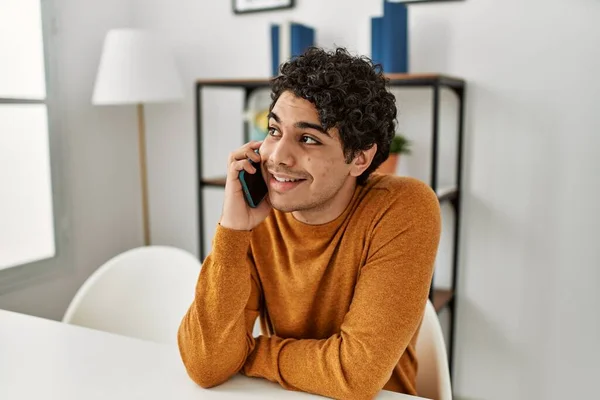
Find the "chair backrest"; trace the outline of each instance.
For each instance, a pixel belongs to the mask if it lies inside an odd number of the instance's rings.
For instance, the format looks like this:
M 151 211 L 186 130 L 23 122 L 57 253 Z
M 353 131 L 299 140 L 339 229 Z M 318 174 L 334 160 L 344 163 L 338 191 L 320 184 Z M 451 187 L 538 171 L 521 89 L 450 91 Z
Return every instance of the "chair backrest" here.
M 92 274 L 77 292 L 64 315 L 63 322 L 162 343 L 176 343 L 179 324 L 193 300 L 197 281 L 201 266 L 196 257 L 180 249 L 166 246 L 147 246 L 133 249 L 118 255 L 108 261 Z
M 436 311 L 432 303 L 428 300 L 416 344 L 416 350 L 418 362 L 418 369 L 416 387 L 419 396 L 435 400 L 451 400 L 452 396 L 448 360 L 443 334 Z

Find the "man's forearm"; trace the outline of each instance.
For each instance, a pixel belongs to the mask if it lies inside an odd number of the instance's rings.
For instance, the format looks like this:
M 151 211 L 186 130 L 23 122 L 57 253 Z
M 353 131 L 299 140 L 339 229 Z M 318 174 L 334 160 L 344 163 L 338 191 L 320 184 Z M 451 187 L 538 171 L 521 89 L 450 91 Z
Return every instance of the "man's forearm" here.
M 248 332 L 247 321 L 254 320 L 258 314 L 258 303 L 255 308 L 248 304 L 250 298 L 259 298 L 252 281 L 251 272 L 247 260 L 247 254 L 250 238 L 250 232 L 235 231 L 218 226 L 212 251 L 203 264 L 197 285 L 194 301 L 181 323 L 178 334 L 178 342 L 182 359 L 191 378 L 203 387 L 217 386 L 239 371 L 254 346 L 254 340 Z
M 358 343 L 344 342 L 341 335 L 336 335 L 327 339 L 321 340 L 304 339 L 300 340 L 261 336 L 257 338 L 254 350 L 247 360 L 242 372 L 248 376 L 264 378 L 278 383 L 287 390 L 298 390 L 334 398 L 351 400 L 372 399 L 381 389 L 389 379 L 395 360 L 386 360 L 364 352 Z

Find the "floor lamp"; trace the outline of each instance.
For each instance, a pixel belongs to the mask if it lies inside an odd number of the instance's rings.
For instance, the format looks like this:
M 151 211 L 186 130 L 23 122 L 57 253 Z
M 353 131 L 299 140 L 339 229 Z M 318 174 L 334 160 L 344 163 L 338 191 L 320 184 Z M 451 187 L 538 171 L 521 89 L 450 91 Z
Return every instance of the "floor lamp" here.
M 146 148 L 144 114 L 144 104 L 173 102 L 182 99 L 183 95 L 180 79 L 173 57 L 166 45 L 162 43 L 159 37 L 148 31 L 131 29 L 116 29 L 108 32 L 105 39 L 101 58 L 96 79 L 92 101 L 96 105 L 137 105 L 138 140 L 142 201 L 144 240 L 145 245 L 150 245 L 149 211 L 147 181 Z

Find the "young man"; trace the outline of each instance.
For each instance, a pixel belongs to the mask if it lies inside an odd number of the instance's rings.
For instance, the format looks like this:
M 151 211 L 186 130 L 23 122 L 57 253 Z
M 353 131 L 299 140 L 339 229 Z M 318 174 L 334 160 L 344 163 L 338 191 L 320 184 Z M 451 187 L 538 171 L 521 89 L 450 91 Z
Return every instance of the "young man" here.
M 204 388 L 219 385 L 238 372 L 276 382 L 285 388 L 341 399 L 372 399 L 382 389 L 414 394 L 417 365 L 415 343 L 427 300 L 440 233 L 440 213 L 437 198 L 426 184 L 411 178 L 371 174 L 388 156 L 389 146 L 395 130 L 396 105 L 380 70 L 365 59 L 352 56 L 342 48 L 330 53 L 314 47 L 301 56 L 285 64 L 273 82 L 268 136 L 263 142 L 247 144 L 230 155 L 223 210 L 210 255 L 205 259 L 196 288 L 195 300 L 181 323 L 178 339 L 181 356 L 191 378 Z M 239 171 L 255 172 L 248 159 L 259 162 L 268 187 L 268 197 L 256 208 L 247 207 L 238 178 Z M 262 336 L 252 336 L 254 322 L 260 316 Z

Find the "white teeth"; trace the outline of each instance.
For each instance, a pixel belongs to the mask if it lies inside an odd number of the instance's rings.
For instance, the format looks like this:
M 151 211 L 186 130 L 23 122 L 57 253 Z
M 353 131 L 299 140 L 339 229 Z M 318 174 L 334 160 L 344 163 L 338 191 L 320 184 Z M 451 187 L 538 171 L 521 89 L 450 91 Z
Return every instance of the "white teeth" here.
M 279 178 L 275 176 L 274 177 L 275 179 L 280 182 L 295 182 L 299 180 L 300 179 L 291 179 Z

